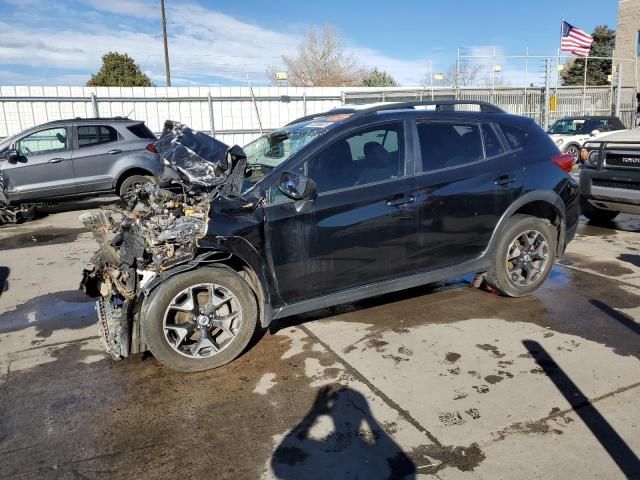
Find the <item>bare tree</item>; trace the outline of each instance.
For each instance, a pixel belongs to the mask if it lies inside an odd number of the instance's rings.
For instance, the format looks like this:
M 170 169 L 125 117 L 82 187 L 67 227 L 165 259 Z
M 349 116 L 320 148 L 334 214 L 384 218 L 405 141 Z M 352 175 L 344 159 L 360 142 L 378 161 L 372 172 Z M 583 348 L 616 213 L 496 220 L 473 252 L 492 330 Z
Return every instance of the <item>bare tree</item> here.
M 480 79 L 480 75 L 483 69 L 482 65 L 470 63 L 464 60 L 461 60 L 458 68 L 455 63 L 450 66 L 446 72 L 444 72 L 442 80 L 435 80 L 434 85 L 441 86 L 452 87 L 457 86 L 461 87 L 477 85 Z M 428 86 L 431 80 L 428 76 L 423 83 Z
M 282 61 L 288 76 L 288 84 L 292 86 L 310 87 L 343 86 L 359 85 L 362 81 L 364 71 L 358 67 L 356 60 L 352 55 L 345 52 L 342 40 L 339 35 L 332 26 L 326 25 L 319 36 L 314 28 L 310 28 L 305 38 L 298 46 L 298 53 L 292 56 L 282 55 Z M 266 71 L 267 76 L 273 84 L 277 84 L 275 74 L 278 68 L 272 65 Z

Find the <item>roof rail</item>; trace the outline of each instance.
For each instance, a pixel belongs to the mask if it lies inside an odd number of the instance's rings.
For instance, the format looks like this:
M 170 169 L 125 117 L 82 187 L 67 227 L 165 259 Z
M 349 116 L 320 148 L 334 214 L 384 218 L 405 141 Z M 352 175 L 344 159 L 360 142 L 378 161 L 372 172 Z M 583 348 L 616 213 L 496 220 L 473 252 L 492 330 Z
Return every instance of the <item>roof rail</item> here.
M 356 110 L 352 108 L 348 107 L 337 107 L 333 109 L 325 112 L 324 112 L 307 115 L 296 119 L 286 124 L 285 126 L 291 125 L 314 119 L 320 117 L 329 115 L 344 114 L 344 113 L 353 114 Z
M 476 105 L 480 107 L 480 111 L 484 113 L 506 113 L 504 110 L 488 102 L 473 100 L 448 100 L 413 101 L 405 102 L 392 102 L 377 104 L 367 108 L 339 107 L 326 112 L 318 113 L 305 116 L 288 123 L 287 125 L 291 125 L 323 116 L 344 113 L 348 113 L 352 114 L 350 120 L 381 111 L 390 110 L 415 109 L 418 106 L 435 106 L 435 111 L 455 111 L 455 106 L 460 105 Z

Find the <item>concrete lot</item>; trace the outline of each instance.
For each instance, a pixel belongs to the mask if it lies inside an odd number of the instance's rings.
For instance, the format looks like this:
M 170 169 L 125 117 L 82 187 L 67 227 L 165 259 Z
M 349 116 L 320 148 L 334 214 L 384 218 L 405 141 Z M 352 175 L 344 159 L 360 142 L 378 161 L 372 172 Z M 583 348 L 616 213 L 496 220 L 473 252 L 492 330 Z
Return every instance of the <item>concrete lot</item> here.
M 94 304 L 77 291 L 81 271 L 96 245 L 77 220 L 78 212 L 62 211 L 28 224 L 0 227 L 0 478 L 213 478 L 217 479 L 556 478 L 640 478 L 640 293 L 640 217 L 623 216 L 611 229 L 584 225 L 542 290 L 529 298 L 507 299 L 474 289 L 461 279 L 279 321 L 236 362 L 215 371 L 187 375 L 169 371 L 148 355 L 114 363 L 104 354 L 98 340 Z

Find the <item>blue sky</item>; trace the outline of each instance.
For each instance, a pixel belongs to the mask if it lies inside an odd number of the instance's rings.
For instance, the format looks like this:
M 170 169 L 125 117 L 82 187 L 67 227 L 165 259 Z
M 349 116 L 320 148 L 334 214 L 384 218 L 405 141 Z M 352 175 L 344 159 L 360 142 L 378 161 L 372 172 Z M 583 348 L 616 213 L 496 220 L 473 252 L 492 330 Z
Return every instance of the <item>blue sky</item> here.
M 404 1 L 394 2 L 378 0 L 360 1 L 329 0 L 309 2 L 243 0 L 239 1 L 165 0 L 167 11 L 173 85 L 242 85 L 246 69 L 254 84 L 266 84 L 265 71 L 269 64 L 279 65 L 280 54 L 291 54 L 308 28 L 333 24 L 342 36 L 346 47 L 362 67 L 377 67 L 387 70 L 403 85 L 419 85 L 427 75 L 427 58 L 431 59 L 434 71 L 444 71 L 455 63 L 457 47 L 465 54 L 491 55 L 496 48 L 497 61 L 503 68 L 502 79 L 511 84 L 524 83 L 524 61 L 507 59 L 508 55 L 523 55 L 528 46 L 531 55 L 554 55 L 558 46 L 561 17 L 589 32 L 597 25 L 606 24 L 615 29 L 618 1 L 575 0 L 526 2 L 495 0 Z M 159 0 L 0 0 L 0 85 L 82 85 L 100 65 L 100 56 L 110 49 L 129 53 L 152 78 L 157 85 L 164 85 L 164 75 Z M 529 64 L 529 82 L 540 83 L 542 61 L 533 60 Z M 476 60 L 490 70 L 493 59 Z

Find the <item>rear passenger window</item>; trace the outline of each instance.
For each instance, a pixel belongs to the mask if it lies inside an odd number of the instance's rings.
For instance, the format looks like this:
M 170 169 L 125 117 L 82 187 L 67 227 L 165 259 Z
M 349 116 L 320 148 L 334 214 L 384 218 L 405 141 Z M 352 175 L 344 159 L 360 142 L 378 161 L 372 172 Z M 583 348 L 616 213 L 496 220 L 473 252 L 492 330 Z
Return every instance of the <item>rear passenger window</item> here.
M 499 139 L 492 126 L 485 123 L 482 127 L 482 133 L 486 156 L 489 157 L 500 155 L 504 153 L 504 149 Z
M 478 124 L 471 124 L 436 122 L 418 123 L 417 126 L 422 156 L 422 171 L 430 171 L 462 165 L 480 160 L 484 158 L 479 128 Z
M 499 126 L 507 140 L 508 143 L 511 149 L 516 149 L 524 147 L 527 137 L 527 133 L 520 129 L 509 125 L 504 124 L 500 124 Z
M 118 137 L 117 131 L 113 128 L 108 126 L 93 125 L 91 126 L 78 126 L 78 137 L 79 147 L 82 148 L 116 141 Z
M 151 130 L 143 123 L 127 126 L 127 129 L 132 133 L 139 138 L 147 139 L 145 138 L 153 139 L 157 139 Z

